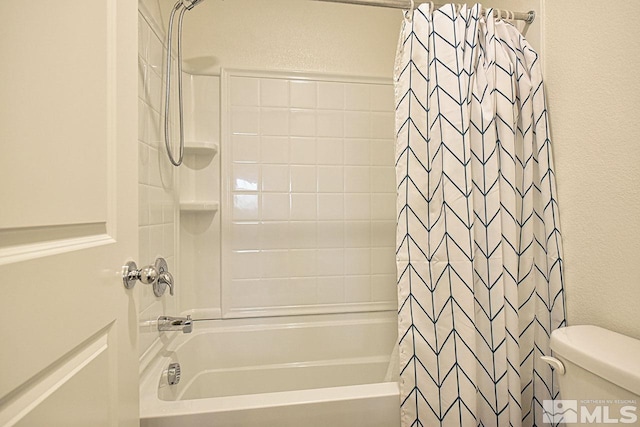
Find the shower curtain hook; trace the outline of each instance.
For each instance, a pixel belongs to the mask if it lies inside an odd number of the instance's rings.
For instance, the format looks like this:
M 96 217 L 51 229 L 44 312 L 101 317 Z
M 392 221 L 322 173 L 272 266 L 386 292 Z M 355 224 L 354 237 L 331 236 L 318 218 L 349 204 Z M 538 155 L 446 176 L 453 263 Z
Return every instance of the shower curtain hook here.
M 502 19 L 502 10 L 497 8 L 492 9 L 496 12 L 496 21 L 498 21 Z
M 411 22 L 414 14 L 415 6 L 415 2 L 414 0 L 410 0 L 410 9 L 406 11 L 405 12 L 405 18 Z

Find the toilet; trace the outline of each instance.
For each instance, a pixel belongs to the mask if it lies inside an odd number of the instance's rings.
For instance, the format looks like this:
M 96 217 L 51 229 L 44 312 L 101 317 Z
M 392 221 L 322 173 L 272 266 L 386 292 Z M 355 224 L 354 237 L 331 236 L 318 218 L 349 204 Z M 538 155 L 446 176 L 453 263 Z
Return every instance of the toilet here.
M 564 422 L 567 426 L 616 424 L 640 426 L 640 341 L 615 332 L 591 325 L 577 325 L 558 329 L 551 334 L 550 346 L 553 356 L 542 356 L 543 360 L 553 367 L 559 384 L 560 395 L 558 399 L 543 402 L 545 423 Z

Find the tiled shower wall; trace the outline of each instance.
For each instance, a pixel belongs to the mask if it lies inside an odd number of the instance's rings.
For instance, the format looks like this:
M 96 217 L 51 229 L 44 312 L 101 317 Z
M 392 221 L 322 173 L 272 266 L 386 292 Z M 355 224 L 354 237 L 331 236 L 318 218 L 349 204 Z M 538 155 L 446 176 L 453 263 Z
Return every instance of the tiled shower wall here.
M 223 311 L 231 315 L 286 314 L 314 312 L 392 309 L 396 307 L 395 266 L 395 201 L 393 93 L 391 82 L 366 79 L 333 78 L 321 75 L 283 76 L 277 74 L 230 72 L 223 79 L 223 88 L 226 92 L 226 127 L 224 131 L 223 181 L 229 193 L 222 207 L 225 242 L 223 253 Z
M 138 133 L 139 177 L 138 185 L 139 203 L 139 253 L 136 261 L 139 267 L 153 263 L 158 255 L 165 258 L 172 273 L 176 273 L 175 239 L 176 233 L 176 194 L 174 182 L 174 172 L 166 157 L 162 130 L 162 69 L 164 48 L 159 36 L 160 31 L 154 21 L 154 17 L 148 12 L 139 14 L 138 27 L 139 46 L 138 71 L 138 84 Z M 162 298 L 155 297 L 150 286 L 138 283 L 136 289 L 139 304 L 138 309 L 140 326 L 139 355 L 143 354 L 158 336 L 158 332 L 151 323 L 163 314 L 174 314 L 176 305 L 175 297 L 169 295 L 168 290 Z

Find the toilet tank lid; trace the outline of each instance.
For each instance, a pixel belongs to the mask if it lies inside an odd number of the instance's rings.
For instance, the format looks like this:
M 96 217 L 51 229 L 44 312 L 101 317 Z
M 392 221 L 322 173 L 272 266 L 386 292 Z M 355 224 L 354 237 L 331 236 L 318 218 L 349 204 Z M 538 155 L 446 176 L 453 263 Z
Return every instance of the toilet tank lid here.
M 591 325 L 576 325 L 558 329 L 552 332 L 550 344 L 551 350 L 557 355 L 635 394 L 640 396 L 640 340 L 629 337 L 606 329 Z

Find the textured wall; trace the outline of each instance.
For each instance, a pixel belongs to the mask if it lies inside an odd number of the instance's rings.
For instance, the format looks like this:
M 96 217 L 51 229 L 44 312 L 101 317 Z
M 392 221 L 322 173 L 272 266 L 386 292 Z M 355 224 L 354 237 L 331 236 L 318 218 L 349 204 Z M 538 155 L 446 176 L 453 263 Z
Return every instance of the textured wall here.
M 640 107 L 640 86 L 636 72 L 640 64 L 640 28 L 635 20 L 640 13 L 640 3 L 635 0 L 619 0 L 612 8 L 597 0 L 546 1 L 544 25 L 546 82 L 553 136 L 555 144 L 556 166 L 564 240 L 568 319 L 570 324 L 594 324 L 640 338 L 640 230 L 640 122 L 638 115 Z
M 239 0 L 228 1 L 206 0 L 184 17 L 184 56 L 186 65 L 197 72 L 216 72 L 221 65 L 228 68 L 325 72 L 380 77 L 391 77 L 394 57 L 402 15 L 400 10 L 325 3 L 305 0 Z M 165 23 L 167 20 L 167 3 L 173 5 L 174 0 L 160 0 L 165 12 Z

